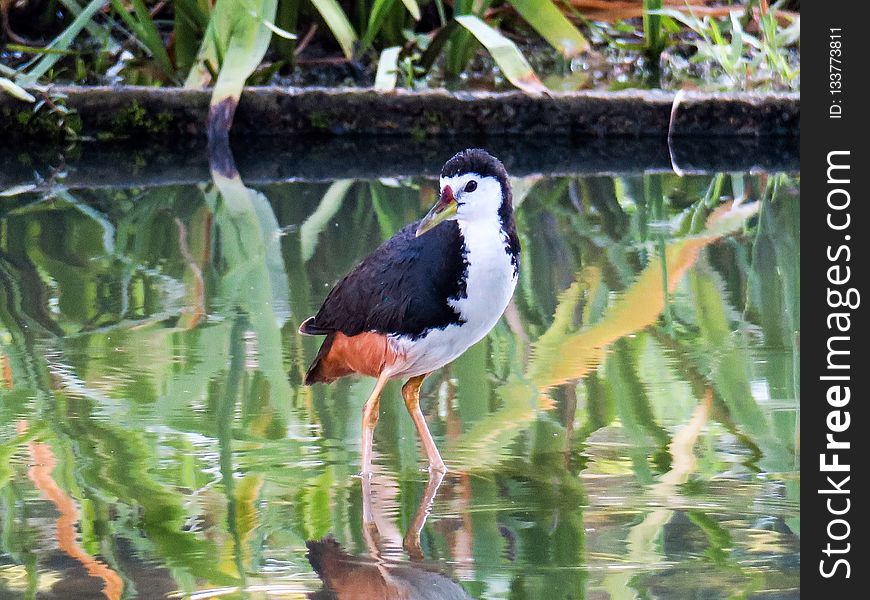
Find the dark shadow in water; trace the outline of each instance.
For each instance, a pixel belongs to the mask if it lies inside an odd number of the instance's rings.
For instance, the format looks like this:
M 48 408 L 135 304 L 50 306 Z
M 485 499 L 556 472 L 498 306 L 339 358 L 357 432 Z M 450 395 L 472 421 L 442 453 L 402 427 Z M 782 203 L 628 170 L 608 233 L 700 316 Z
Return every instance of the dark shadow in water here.
M 669 149 L 667 138 L 551 138 L 535 139 L 500 136 L 486 139 L 444 138 L 416 140 L 394 137 L 370 138 L 314 138 L 264 141 L 249 145 L 235 144 L 232 148 L 238 170 L 248 186 L 285 181 L 331 181 L 337 179 L 369 179 L 418 176 L 435 177 L 444 158 L 471 145 L 485 147 L 502 160 L 512 176 L 671 172 L 673 162 L 684 174 L 763 170 L 793 172 L 799 168 L 798 144 L 791 138 L 674 138 Z M 101 144 L 83 144 L 67 150 L 43 147 L 0 147 L 0 190 L 23 185 L 36 184 L 41 188 L 60 182 L 67 188 L 142 187 L 178 184 L 197 184 L 210 180 L 210 168 L 226 175 L 228 147 L 220 150 L 199 140 L 166 145 Z
M 373 491 L 379 484 L 387 486 L 388 482 L 377 475 L 362 478 L 363 522 L 363 534 L 367 550 L 364 555 L 349 554 L 334 537 L 330 536 L 318 541 L 307 541 L 308 560 L 323 582 L 325 588 L 311 597 L 320 600 L 390 600 L 394 599 L 441 600 L 463 600 L 471 598 L 458 583 L 439 570 L 438 566 L 424 563 L 420 540 L 420 535 L 443 477 L 442 473 L 432 472 L 414 518 L 403 538 L 403 547 L 410 557 L 412 562 L 398 562 L 386 557 L 378 524 L 387 522 L 389 517 L 383 513 L 389 504 L 379 504 Z

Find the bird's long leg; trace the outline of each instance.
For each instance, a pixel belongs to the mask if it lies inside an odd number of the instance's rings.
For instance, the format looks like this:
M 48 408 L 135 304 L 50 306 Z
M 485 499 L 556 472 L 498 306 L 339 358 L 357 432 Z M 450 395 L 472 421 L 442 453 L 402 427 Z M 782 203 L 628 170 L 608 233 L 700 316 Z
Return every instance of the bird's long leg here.
M 364 405 L 362 419 L 362 466 L 361 475 L 367 478 L 371 473 L 371 462 L 372 446 L 374 429 L 379 417 L 379 401 L 382 389 L 388 378 L 386 374 L 382 373 L 378 378 L 374 388 L 370 396 Z
M 421 441 L 432 471 L 446 472 L 446 467 L 435 444 L 419 406 L 419 391 L 423 381 L 428 374 L 423 374 L 409 379 L 402 388 L 402 392 L 406 407 L 413 421 Z

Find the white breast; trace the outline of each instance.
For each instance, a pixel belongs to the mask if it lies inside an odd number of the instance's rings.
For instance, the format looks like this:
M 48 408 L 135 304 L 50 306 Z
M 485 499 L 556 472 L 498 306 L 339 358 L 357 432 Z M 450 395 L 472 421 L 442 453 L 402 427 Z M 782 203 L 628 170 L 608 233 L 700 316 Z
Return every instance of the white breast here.
M 497 219 L 482 223 L 477 221 L 472 227 L 459 222 L 466 248 L 467 272 L 465 297 L 448 300 L 449 304 L 458 312 L 463 321 L 461 325 L 450 325 L 443 329 L 434 330 L 425 336 L 412 341 L 402 336 L 394 336 L 392 340 L 400 354 L 407 358 L 396 365 L 394 377 L 410 377 L 431 372 L 454 360 L 486 335 L 498 321 L 505 309 L 514 291 L 517 281 L 510 255 L 506 251 L 506 238 Z
M 470 227 L 459 222 L 460 229 L 465 240 L 467 264 L 466 297 L 449 301 L 450 305 L 457 311 L 465 322 L 461 328 L 474 333 L 474 343 L 483 337 L 495 324 L 501 316 L 513 293 L 516 283 L 511 257 L 506 250 L 507 239 L 498 220 L 493 219 Z

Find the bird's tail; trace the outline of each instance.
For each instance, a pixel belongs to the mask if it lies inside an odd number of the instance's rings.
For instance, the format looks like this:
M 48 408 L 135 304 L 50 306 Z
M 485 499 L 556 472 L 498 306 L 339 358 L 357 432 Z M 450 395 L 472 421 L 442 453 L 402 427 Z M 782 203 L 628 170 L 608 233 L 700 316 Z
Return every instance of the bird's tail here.
M 310 385 L 321 382 L 328 383 L 337 378 L 329 375 L 324 372 L 324 361 L 332 347 L 335 336 L 335 332 L 330 330 L 326 330 L 315 325 L 315 317 L 313 316 L 303 321 L 299 328 L 299 333 L 305 335 L 327 335 L 319 350 L 317 355 L 307 371 L 304 380 L 304 385 Z
M 321 328 L 315 324 L 315 315 L 306 319 L 300 326 L 298 332 L 304 335 L 328 335 L 332 330 Z
M 342 375 L 350 373 L 350 369 L 345 372 L 337 373 L 334 365 L 329 365 L 330 361 L 326 360 L 332 347 L 336 336 L 336 332 L 330 332 L 327 336 L 320 348 L 317 355 L 311 364 L 305 376 L 304 385 L 311 385 L 315 383 L 330 383 Z
M 375 377 L 380 376 L 386 367 L 394 365 L 400 358 L 396 349 L 392 347 L 387 336 L 376 332 L 363 332 L 350 337 L 339 331 L 329 331 L 314 360 L 309 368 L 304 381 L 306 385 L 321 382 L 328 383 L 341 377 L 355 373 Z
M 330 380 L 324 377 L 322 371 L 322 362 L 328 353 L 332 345 L 334 338 L 334 333 L 327 336 L 320 348 L 317 355 L 307 371 L 304 380 L 304 385 L 311 385 L 320 382 L 329 382 Z

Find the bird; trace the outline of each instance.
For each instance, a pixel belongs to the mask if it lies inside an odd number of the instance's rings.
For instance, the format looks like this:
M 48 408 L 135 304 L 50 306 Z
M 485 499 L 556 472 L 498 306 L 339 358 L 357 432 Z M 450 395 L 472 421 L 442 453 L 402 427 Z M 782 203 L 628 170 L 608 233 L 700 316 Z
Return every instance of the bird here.
M 401 394 L 421 441 L 431 471 L 446 472 L 446 468 L 420 408 L 420 387 L 427 376 L 461 356 L 467 349 L 485 337 L 503 315 L 516 287 L 520 263 L 520 243 L 515 224 L 510 180 L 502 162 L 483 149 L 466 149 L 449 158 L 440 171 L 438 201 L 421 220 L 407 225 L 363 259 L 331 289 L 316 314 L 306 319 L 298 330 L 305 335 L 326 336 L 306 374 L 304 384 L 326 383 L 354 374 L 377 378 L 374 387 L 363 408 L 362 426 L 361 475 L 370 475 L 373 435 L 379 412 L 380 395 L 388 379 L 405 379 Z

